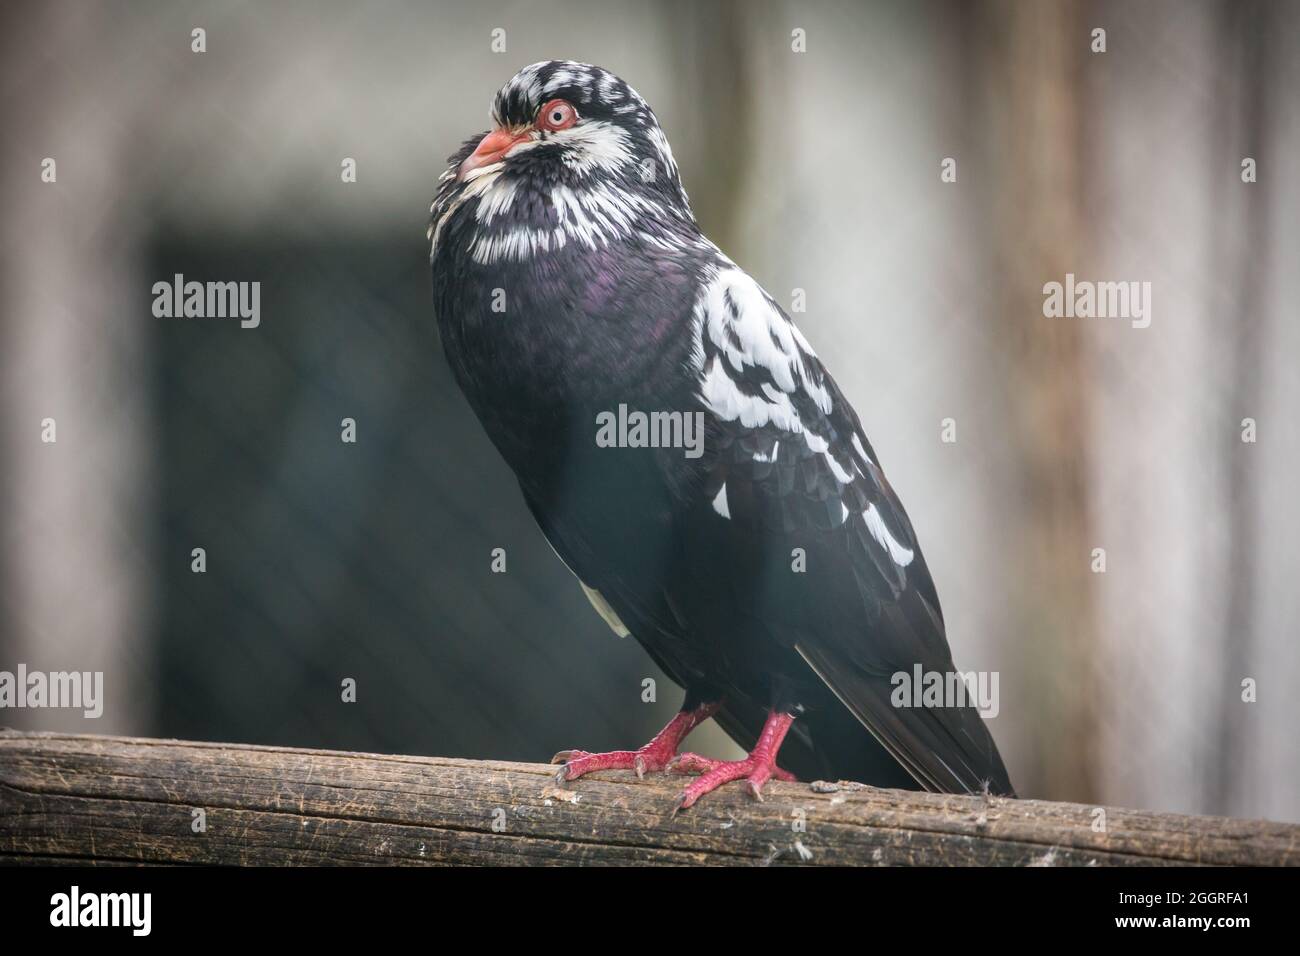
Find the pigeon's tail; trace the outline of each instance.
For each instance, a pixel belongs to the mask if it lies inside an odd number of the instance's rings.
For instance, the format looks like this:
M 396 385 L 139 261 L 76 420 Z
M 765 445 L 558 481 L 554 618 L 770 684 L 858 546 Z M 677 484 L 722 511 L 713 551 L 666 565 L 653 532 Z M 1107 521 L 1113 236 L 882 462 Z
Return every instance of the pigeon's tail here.
M 1017 796 L 991 735 L 975 708 L 894 708 L 889 700 L 891 684 L 851 668 L 840 669 L 819 660 L 819 666 L 834 670 L 837 685 L 851 687 L 853 700 L 879 699 L 885 709 L 884 730 L 879 736 L 859 713 L 826 687 L 824 697 L 810 700 L 806 712 L 795 721 L 778 755 L 778 765 L 804 780 L 855 781 L 886 788 Z M 766 710 L 755 703 L 731 696 L 714 718 L 745 751 L 753 750 Z
M 896 688 L 888 676 L 868 673 L 840 656 L 826 653 L 808 653 L 800 649 L 808 663 L 834 692 L 844 708 L 889 756 L 924 789 L 936 792 L 965 793 L 989 793 L 1000 796 L 1015 796 L 1015 791 L 994 740 L 978 711 L 969 702 L 939 706 L 897 706 L 893 698 Z

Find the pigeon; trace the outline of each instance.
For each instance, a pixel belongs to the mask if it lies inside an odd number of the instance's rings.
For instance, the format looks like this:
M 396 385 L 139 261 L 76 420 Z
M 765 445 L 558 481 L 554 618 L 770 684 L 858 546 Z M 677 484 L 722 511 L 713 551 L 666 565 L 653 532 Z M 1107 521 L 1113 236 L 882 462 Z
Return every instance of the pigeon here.
M 469 405 L 514 475 L 537 525 L 601 617 L 620 636 L 631 635 L 685 695 L 679 714 L 643 748 L 607 753 L 568 750 L 555 756 L 561 783 L 600 769 L 687 774 L 674 813 L 724 784 L 740 780 L 759 799 L 768 780 L 853 780 L 880 787 L 1015 795 L 1003 761 L 952 660 L 936 589 L 910 521 L 852 407 L 807 340 L 776 300 L 700 232 L 665 132 L 647 102 L 621 78 L 596 66 L 558 59 L 525 66 L 494 95 L 490 130 L 465 141 L 439 180 L 429 225 L 433 304 L 445 357 Z M 716 760 L 680 750 L 687 734 L 711 717 L 749 754 L 744 760 Z M 944 693 L 916 693 L 915 679 Z

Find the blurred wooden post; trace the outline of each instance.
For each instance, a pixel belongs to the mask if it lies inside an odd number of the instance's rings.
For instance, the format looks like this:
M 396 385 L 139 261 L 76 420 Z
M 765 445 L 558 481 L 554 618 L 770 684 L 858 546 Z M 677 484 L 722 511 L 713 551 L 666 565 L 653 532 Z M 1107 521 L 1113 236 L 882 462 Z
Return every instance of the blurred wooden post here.
M 126 84 L 86 79 L 109 74 L 118 50 L 109 37 L 121 13 L 99 5 L 40 4 L 6 23 L 13 53 L 0 60 L 0 79 L 15 94 L 5 108 L 11 133 L 0 147 L 0 162 L 10 173 L 0 185 L 6 220 L 5 280 L 0 286 L 0 578 L 0 642 L 7 668 L 23 660 L 44 669 L 109 672 L 103 721 L 116 732 L 141 732 L 149 722 L 155 685 L 147 648 L 153 615 L 152 512 L 153 455 L 149 363 L 148 279 L 141 272 L 136 201 L 122 191 L 132 172 L 133 106 L 146 98 Z M 54 710 L 42 713 L 40 726 L 71 730 L 83 724 L 80 712 Z M 35 726 L 32 711 L 5 711 L 5 720 Z M 50 182 L 42 179 L 45 159 L 53 160 Z M 46 420 L 52 420 L 52 441 L 46 441 Z
M 1043 284 L 1082 270 L 1090 228 L 1081 210 L 1082 89 L 1079 67 L 1090 37 L 1076 3 L 1010 4 L 981 5 L 970 12 L 974 102 L 969 118 L 984 134 L 971 137 L 985 152 L 978 159 L 989 180 L 981 184 L 991 255 L 990 319 L 1005 356 L 1006 394 L 1016 397 L 1004 408 L 1015 466 L 1023 484 L 1023 503 L 1009 516 L 1003 553 L 1015 557 L 1005 585 L 1018 593 L 1007 598 L 1023 617 L 1012 628 L 1026 640 L 1020 651 L 1036 662 L 1025 684 L 1010 691 L 1027 713 L 1034 713 L 1040 741 L 1033 772 L 1016 777 L 1020 789 L 1093 799 L 1099 791 L 1095 604 L 1089 558 L 1094 547 L 1087 480 L 1091 444 L 1086 323 L 1043 317 Z M 1067 749 L 1046 742 L 1070 741 Z

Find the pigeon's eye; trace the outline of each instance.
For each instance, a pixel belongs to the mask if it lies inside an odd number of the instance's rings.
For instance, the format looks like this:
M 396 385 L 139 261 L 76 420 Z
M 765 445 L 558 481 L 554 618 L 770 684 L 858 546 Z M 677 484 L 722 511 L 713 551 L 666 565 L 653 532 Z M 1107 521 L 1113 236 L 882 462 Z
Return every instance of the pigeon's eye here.
M 553 131 L 568 129 L 577 122 L 577 113 L 573 105 L 563 99 L 554 99 L 545 104 L 539 112 L 536 124 L 541 129 Z

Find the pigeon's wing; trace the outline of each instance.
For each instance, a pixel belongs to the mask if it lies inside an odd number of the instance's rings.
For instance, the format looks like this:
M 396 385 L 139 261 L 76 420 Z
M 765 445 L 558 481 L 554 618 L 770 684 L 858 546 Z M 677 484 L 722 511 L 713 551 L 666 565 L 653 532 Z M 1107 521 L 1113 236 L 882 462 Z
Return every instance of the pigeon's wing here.
M 806 573 L 769 574 L 763 588 L 762 624 L 797 654 L 874 737 L 922 786 L 935 791 L 1013 791 L 990 732 L 973 706 L 893 706 L 894 674 L 921 671 L 955 675 L 937 594 L 907 515 L 885 477 L 856 414 L 799 331 L 781 309 L 746 273 L 728 264 L 711 277 L 695 308 L 701 400 L 710 415 L 711 466 L 704 491 L 715 517 L 722 517 L 736 553 L 767 552 L 788 566 L 795 549 L 802 549 Z
M 700 687 L 704 675 L 688 656 L 681 653 L 685 641 L 661 592 L 651 589 L 629 587 L 630 579 L 654 577 L 642 567 L 641 574 L 629 573 L 622 562 L 601 558 L 578 523 L 567 517 L 562 509 L 544 506 L 532 492 L 521 484 L 524 500 L 552 549 L 577 580 L 583 592 L 597 613 L 618 637 L 633 636 L 670 679 L 685 688 Z M 605 554 L 623 553 L 607 544 Z

